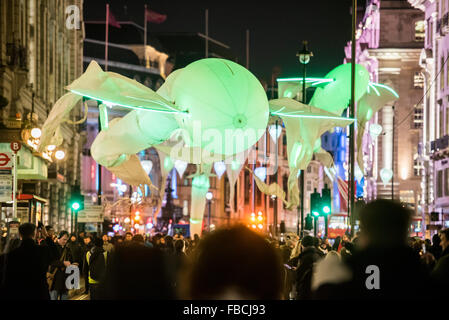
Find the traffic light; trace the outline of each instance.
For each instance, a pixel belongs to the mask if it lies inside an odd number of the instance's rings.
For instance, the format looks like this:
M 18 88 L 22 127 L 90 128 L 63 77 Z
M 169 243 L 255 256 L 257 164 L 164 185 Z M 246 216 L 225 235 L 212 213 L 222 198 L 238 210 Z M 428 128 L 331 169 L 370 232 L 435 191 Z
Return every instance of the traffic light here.
M 80 211 L 84 209 L 84 197 L 81 193 L 80 188 L 79 186 L 74 186 L 71 193 L 70 204 L 70 208 L 74 211 Z
M 311 215 L 309 214 L 308 214 L 305 219 L 305 229 L 308 230 L 312 230 L 313 228 L 313 219 Z
M 318 193 L 316 188 L 315 188 L 313 193 L 310 194 L 310 206 L 312 215 L 316 217 L 320 216 L 321 210 L 320 204 L 321 202 L 321 195 Z
M 326 216 L 331 214 L 331 191 L 327 186 L 327 184 L 326 183 L 323 189 L 322 188 L 321 197 L 321 215 Z

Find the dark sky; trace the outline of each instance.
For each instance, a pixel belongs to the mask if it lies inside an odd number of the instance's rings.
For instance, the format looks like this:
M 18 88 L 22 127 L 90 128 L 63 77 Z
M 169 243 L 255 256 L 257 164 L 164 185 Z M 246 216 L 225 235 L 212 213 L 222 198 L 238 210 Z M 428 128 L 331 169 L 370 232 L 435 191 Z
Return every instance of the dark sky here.
M 248 0 L 234 1 L 217 1 L 131 0 L 85 0 L 85 20 L 104 20 L 106 2 L 110 3 L 110 8 L 117 20 L 131 20 L 143 26 L 144 13 L 143 8 L 145 2 L 152 10 L 168 15 L 167 21 L 161 24 L 148 24 L 148 31 L 161 32 L 205 32 L 205 9 L 209 8 L 209 36 L 229 45 L 241 64 L 246 64 L 245 45 L 246 29 L 250 29 L 250 70 L 258 76 L 269 80 L 272 68 L 277 65 L 281 67 L 281 76 L 300 76 L 302 72 L 295 53 L 302 47 L 302 40 L 309 40 L 309 49 L 315 54 L 308 66 L 308 76 L 323 76 L 330 70 L 343 62 L 345 45 L 351 36 L 351 21 L 350 10 L 351 0 L 296 0 L 252 1 Z

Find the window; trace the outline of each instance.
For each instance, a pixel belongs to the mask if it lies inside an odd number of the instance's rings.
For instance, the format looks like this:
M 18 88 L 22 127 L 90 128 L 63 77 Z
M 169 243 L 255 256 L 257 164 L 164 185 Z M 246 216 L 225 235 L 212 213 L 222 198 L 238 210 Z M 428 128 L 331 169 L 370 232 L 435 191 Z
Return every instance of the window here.
M 440 72 L 440 91 L 443 91 L 444 89 L 444 74 L 441 74 Z M 443 72 L 444 58 L 442 57 L 441 56 L 440 69 L 439 71 Z
M 443 171 L 445 171 L 444 190 L 444 194 L 445 196 L 449 196 L 449 168 L 447 168 Z
M 419 158 L 418 155 L 418 153 L 415 153 L 414 158 L 414 167 L 413 165 L 414 171 L 414 176 L 420 176 L 422 175 L 423 163 Z
M 441 170 L 440 169 L 437 173 L 437 198 L 441 198 L 443 195 L 442 188 L 443 190 L 443 171 Z
M 415 21 L 415 41 L 424 41 L 425 37 L 425 20 Z
M 423 108 L 422 104 L 418 105 L 415 105 L 414 110 L 413 128 L 416 129 L 422 128 L 423 126 Z
M 420 72 L 415 72 L 414 77 L 414 88 L 423 88 L 424 86 L 424 75 Z

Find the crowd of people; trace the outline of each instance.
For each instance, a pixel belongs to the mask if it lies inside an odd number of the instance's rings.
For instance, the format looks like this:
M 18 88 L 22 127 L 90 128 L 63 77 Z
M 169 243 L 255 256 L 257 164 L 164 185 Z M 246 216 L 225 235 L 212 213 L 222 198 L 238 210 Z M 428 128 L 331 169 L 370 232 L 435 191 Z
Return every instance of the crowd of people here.
M 90 293 L 90 300 L 117 299 L 276 299 L 292 300 L 327 299 L 438 298 L 449 284 L 449 229 L 442 230 L 429 241 L 407 236 L 412 212 L 400 204 L 386 200 L 376 200 L 366 205 L 360 213 L 360 231 L 352 238 L 348 235 L 332 240 L 305 235 L 301 238 L 292 235 L 279 238 L 266 237 L 243 226 L 238 225 L 213 231 L 201 238 L 196 235 L 191 239 L 178 234 L 173 237 L 161 234 L 150 237 L 129 232 L 122 236 L 93 236 L 83 232 L 77 235 L 62 231 L 56 234 L 50 226 L 45 227 L 26 223 L 19 226 L 20 242 L 9 244 L 0 258 L 0 298 L 15 299 L 68 299 L 66 268 L 71 265 L 79 266 L 84 283 L 85 293 Z

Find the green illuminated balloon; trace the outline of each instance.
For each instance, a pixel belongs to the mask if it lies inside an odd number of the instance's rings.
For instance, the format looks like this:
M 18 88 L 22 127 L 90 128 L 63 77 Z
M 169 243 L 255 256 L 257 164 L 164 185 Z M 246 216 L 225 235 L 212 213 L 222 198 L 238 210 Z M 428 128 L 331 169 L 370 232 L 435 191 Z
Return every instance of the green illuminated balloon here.
M 334 79 L 334 81 L 321 88 L 322 87 L 317 88 L 309 104 L 324 110 L 340 115 L 345 108 L 349 105 L 351 97 L 351 63 L 343 64 L 330 71 L 325 77 L 327 79 Z M 369 73 L 363 65 L 355 64 L 355 99 L 356 101 L 360 99 L 366 91 L 369 80 Z
M 194 147 L 200 147 L 211 152 L 227 155 L 236 154 L 249 148 L 256 143 L 263 134 L 267 125 L 269 116 L 268 101 L 263 87 L 254 75 L 242 66 L 231 61 L 220 59 L 210 58 L 196 61 L 190 64 L 177 74 L 170 88 L 171 101 L 181 110 L 188 112 L 188 114 L 178 114 L 176 118 L 180 127 L 184 129 L 183 137 L 187 145 Z

